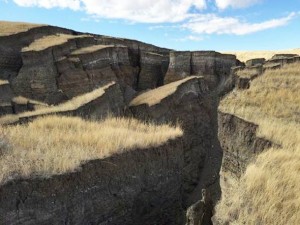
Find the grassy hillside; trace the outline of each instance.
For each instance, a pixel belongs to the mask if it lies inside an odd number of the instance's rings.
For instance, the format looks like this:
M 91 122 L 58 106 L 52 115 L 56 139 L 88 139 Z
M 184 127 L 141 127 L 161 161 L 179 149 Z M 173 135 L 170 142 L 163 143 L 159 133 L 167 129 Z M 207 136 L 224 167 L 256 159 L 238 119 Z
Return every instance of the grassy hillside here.
M 259 125 L 259 135 L 281 145 L 282 149 L 270 149 L 259 155 L 256 161 L 248 167 L 240 182 L 236 184 L 235 190 L 231 193 L 226 193 L 231 196 L 228 200 L 231 204 L 226 204 L 222 200 L 217 209 L 218 216 L 226 220 L 234 221 L 233 224 L 300 224 L 300 143 L 300 64 L 285 65 L 282 69 L 268 71 L 260 77 L 254 80 L 251 84 L 250 89 L 242 91 L 235 91 L 231 93 L 222 101 L 219 109 L 223 112 L 231 113 Z
M 157 146 L 182 135 L 182 130 L 178 127 L 174 127 L 167 125 L 153 125 L 133 119 L 109 118 L 103 121 L 88 121 L 75 117 L 69 117 L 49 116 L 36 119 L 35 121 L 28 124 L 0 127 L 0 185 L 9 180 L 19 177 L 27 177 L 38 176 L 47 177 L 56 174 L 60 174 L 73 171 L 79 168 L 81 164 L 89 160 L 104 158 L 116 153 L 138 148 L 146 148 L 152 146 Z
M 224 52 L 224 53 L 236 55 L 239 60 L 244 62 L 250 59 L 257 58 L 264 58 L 268 60 L 269 59 L 276 54 L 300 54 L 300 48 L 296 49 L 285 50 L 269 51 L 238 51 Z

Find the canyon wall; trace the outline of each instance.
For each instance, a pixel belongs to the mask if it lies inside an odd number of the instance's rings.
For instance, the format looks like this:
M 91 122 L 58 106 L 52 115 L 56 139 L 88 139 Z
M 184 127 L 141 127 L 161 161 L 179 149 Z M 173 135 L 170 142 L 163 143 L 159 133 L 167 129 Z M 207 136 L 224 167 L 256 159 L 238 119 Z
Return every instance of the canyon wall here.
M 183 157 L 182 141 L 180 138 L 160 146 L 146 149 L 137 149 L 122 153 L 106 158 L 85 163 L 79 171 L 43 179 L 39 178 L 18 180 L 12 181 L 0 187 L 0 224 L 20 224 L 24 225 L 47 224 L 57 225 L 66 224 L 74 225 L 91 224 L 129 225 L 152 224 L 183 224 L 184 218 L 184 212 L 182 206 L 182 197 L 181 192 Z
M 0 38 L 0 48 L 5 50 L 5 56 L 0 58 L 1 79 L 8 83 L 0 86 L 0 94 L 6 87 L 12 92 L 0 101 L 0 112 L 4 114 L 19 113 L 12 97 L 21 96 L 31 100 L 37 100 L 47 105 L 58 105 L 65 102 L 70 103 L 76 98 L 113 82 L 114 84 L 105 95 L 94 99 L 70 111 L 56 112 L 88 118 L 99 119 L 109 114 L 122 115 L 156 123 L 179 123 L 185 132 L 183 138 L 157 148 L 132 151 L 101 160 L 86 163 L 80 171 L 47 179 L 17 180 L 0 187 L 0 216 L 2 224 L 151 224 L 184 224 L 184 211 L 190 206 L 201 199 L 201 190 L 205 188 L 212 192 L 214 202 L 220 197 L 219 176 L 222 154 L 217 137 L 217 91 L 230 76 L 230 68 L 239 64 L 234 55 L 223 55 L 212 51 L 178 52 L 131 40 L 80 33 L 55 27 L 43 26 L 28 31 Z M 31 46 L 42 38 L 49 38 L 54 42 L 48 41 L 35 49 Z M 62 35 L 70 35 L 61 44 L 54 41 Z M 27 122 L 36 117 L 22 118 L 17 122 Z

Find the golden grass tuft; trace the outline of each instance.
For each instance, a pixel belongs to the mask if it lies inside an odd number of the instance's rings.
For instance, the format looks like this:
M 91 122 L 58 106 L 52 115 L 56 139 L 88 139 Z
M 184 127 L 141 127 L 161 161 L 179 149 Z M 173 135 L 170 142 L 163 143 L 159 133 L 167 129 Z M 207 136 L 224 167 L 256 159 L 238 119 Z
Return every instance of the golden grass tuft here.
M 0 151 L 0 184 L 19 177 L 30 178 L 35 176 L 48 177 L 57 174 L 61 174 L 77 170 L 84 163 L 90 160 L 101 159 L 112 155 L 139 148 L 147 148 L 161 145 L 172 139 L 182 136 L 183 133 L 180 127 L 167 125 L 155 125 L 139 121 L 134 119 L 116 118 L 109 118 L 102 121 L 87 121 L 77 117 L 70 117 L 49 116 L 39 118 L 28 124 L 0 127 L 0 134 L 7 143 L 6 147 L 2 147 L 2 151 Z
M 145 92 L 139 95 L 131 101 L 130 106 L 135 106 L 143 104 L 147 104 L 148 106 L 152 106 L 157 104 L 161 102 L 161 100 L 173 94 L 177 89 L 180 85 L 190 80 L 195 78 L 199 78 L 199 76 L 191 76 L 184 79 L 174 82 L 168 84 L 152 90 L 148 91 Z
M 233 54 L 237 56 L 237 60 L 238 59 L 243 62 L 245 62 L 248 60 L 256 58 L 261 58 L 270 59 L 276 54 L 296 54 L 300 55 L 300 48 L 298 49 L 283 50 L 263 51 L 264 50 L 258 51 L 235 51 L 225 52 L 223 53 L 229 54 Z
M 260 77 L 254 80 L 251 84 L 250 89 L 243 91 L 236 91 L 230 94 L 222 101 L 219 109 L 224 112 L 233 114 L 259 125 L 258 135 L 266 138 L 283 146 L 279 149 L 270 149 L 259 155 L 255 162 L 249 166 L 242 178 L 233 185 L 233 189 L 228 193 L 222 193 L 226 198 L 221 201 L 217 207 L 217 218 L 222 218 L 223 221 L 231 221 L 231 224 L 296 224 L 300 224 L 300 126 L 300 63 L 287 65 L 280 69 L 267 71 Z
M 57 34 L 55 35 L 51 35 L 43 37 L 32 42 L 29 46 L 22 49 L 22 52 L 33 51 L 39 51 L 47 49 L 47 48 L 59 45 L 61 45 L 68 42 L 69 40 L 74 39 L 80 38 L 89 37 L 88 35 L 75 35 L 61 34 Z
M 37 24 L 26 23 L 20 22 L 16 22 L 0 21 L 0 36 L 7 36 L 23 32 L 25 32 L 33 28 L 45 26 L 47 25 Z

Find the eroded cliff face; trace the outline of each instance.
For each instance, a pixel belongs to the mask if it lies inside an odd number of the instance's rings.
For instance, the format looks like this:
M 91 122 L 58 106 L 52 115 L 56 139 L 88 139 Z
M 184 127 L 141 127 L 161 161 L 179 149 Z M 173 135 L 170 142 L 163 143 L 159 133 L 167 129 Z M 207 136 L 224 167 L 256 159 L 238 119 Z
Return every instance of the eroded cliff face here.
M 231 68 L 232 66 L 236 66 L 238 62 L 237 61 L 235 56 L 233 55 L 220 54 L 220 53 L 212 51 L 201 51 L 191 52 L 186 51 L 182 52 L 170 52 L 170 63 L 169 68 L 165 77 L 165 83 L 173 82 L 184 78 L 193 75 L 203 76 L 207 81 L 211 89 L 213 89 L 222 81 L 229 77 Z
M 73 173 L 55 176 L 47 179 L 16 180 L 0 187 L 0 224 L 22 224 L 26 225 L 45 224 L 59 225 L 64 224 L 113 224 L 117 225 L 124 224 L 132 225 L 149 224 L 183 224 L 184 217 L 182 205 L 181 185 L 182 181 L 183 151 L 180 138 L 161 146 L 147 149 L 137 149 L 107 158 L 89 162 L 83 165 L 81 170 Z
M 184 210 L 201 199 L 201 190 L 205 188 L 211 191 L 214 203 L 220 197 L 219 178 L 219 170 L 221 165 L 222 153 L 217 137 L 217 118 L 216 111 L 218 99 L 217 92 L 230 74 L 230 67 L 239 64 L 234 56 L 211 52 L 176 52 L 136 41 L 95 35 L 83 35 L 73 31 L 45 26 L 7 37 L 0 37 L 0 48 L 8 52 L 5 57 L 0 59 L 0 70 L 5 72 L 1 79 L 9 81 L 6 85 L 0 85 L 0 93 L 11 93 L 0 97 L 0 113 L 5 114 L 18 113 L 24 109 L 18 111 L 12 98 L 19 95 L 48 104 L 56 105 L 92 91 L 111 82 L 115 83 L 104 95 L 73 110 L 61 113 L 96 119 L 100 119 L 110 113 L 114 115 L 125 115 L 158 123 L 180 123 L 184 131 L 184 137 L 167 145 L 151 149 L 138 150 L 114 156 L 110 158 L 87 163 L 81 171 L 45 179 L 23 180 L 12 182 L 0 188 L 0 215 L 4 215 L 3 224 L 164 224 L 184 224 Z M 36 50 L 23 48 L 31 45 L 33 41 L 59 33 L 72 36 L 67 41 Z M 132 100 L 144 93 L 160 100 L 153 104 L 132 104 Z M 193 77 L 177 86 L 174 91 L 166 96 L 160 87 L 168 91 L 172 82 L 198 74 L 203 78 Z M 23 118 L 18 122 L 27 122 L 33 118 Z M 24 111 L 35 109 L 26 107 Z
M 144 93 L 141 95 L 152 96 L 159 99 L 154 105 L 151 98 L 142 102 L 137 104 L 133 101 L 129 109 L 134 116 L 143 120 L 149 120 L 158 123 L 170 122 L 181 124 L 184 131 L 183 143 L 184 155 L 183 183 L 185 206 L 192 204 L 201 198 L 201 188 L 208 188 L 216 182 L 218 182 L 218 173 L 219 165 L 217 165 L 221 159 L 221 154 L 220 149 L 216 149 L 214 141 L 213 114 L 213 109 L 208 96 L 210 92 L 208 88 L 207 84 L 203 78 L 193 78 L 177 86 L 177 90 L 171 95 L 164 96 L 164 87 L 158 92 L 155 90 Z M 166 90 L 172 84 L 169 84 L 165 86 Z M 195 189 L 199 191 L 194 193 Z M 213 151 L 216 155 L 211 154 Z
M 222 210 L 221 214 L 217 215 L 214 219 L 214 224 L 220 225 L 229 223 L 228 216 L 231 212 L 225 212 L 223 206 L 230 206 L 234 200 L 229 197 L 233 195 L 231 192 L 236 185 L 249 164 L 254 161 L 258 154 L 271 147 L 278 147 L 278 145 L 264 138 L 258 137 L 257 134 L 258 125 L 251 123 L 231 114 L 224 113 L 220 111 L 218 113 L 218 135 L 221 146 L 223 150 L 223 156 L 222 165 L 220 173 L 220 184 L 222 192 L 222 198 L 220 211 Z

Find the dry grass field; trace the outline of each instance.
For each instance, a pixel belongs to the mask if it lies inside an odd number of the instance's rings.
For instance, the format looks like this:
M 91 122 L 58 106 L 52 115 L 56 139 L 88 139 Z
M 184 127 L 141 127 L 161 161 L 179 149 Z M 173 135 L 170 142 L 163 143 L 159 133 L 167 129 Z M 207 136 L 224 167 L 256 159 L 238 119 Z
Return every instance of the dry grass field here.
M 18 33 L 23 32 L 25 32 L 33 28 L 44 26 L 47 26 L 45 25 L 39 24 L 35 24 L 19 22 L 14 22 L 0 21 L 0 37 L 3 36 L 7 36 Z
M 196 76 L 191 76 L 184 79 L 174 82 L 168 84 L 152 90 L 150 91 L 145 92 L 139 95 L 131 101 L 130 105 L 133 106 L 135 106 L 143 104 L 147 104 L 150 106 L 152 106 L 161 102 L 161 100 L 173 94 L 181 84 L 185 83 L 185 82 L 194 78 L 200 78 Z
M 231 93 L 222 101 L 219 109 L 224 112 L 233 114 L 259 125 L 258 135 L 266 138 L 283 146 L 279 149 L 270 149 L 259 155 L 256 161 L 248 167 L 245 174 L 235 186 L 231 193 L 225 193 L 229 198 L 226 205 L 225 200 L 220 202 L 217 208 L 217 217 L 227 220 L 235 221 L 231 224 L 294 224 L 300 224 L 300 143 L 300 64 L 291 64 L 285 66 L 281 69 L 267 71 L 261 76 L 252 82 L 250 89 L 242 91 L 235 91 Z
M 84 105 L 102 96 L 105 92 L 105 90 L 113 85 L 115 85 L 115 81 L 110 83 L 104 86 L 94 90 L 91 92 L 84 94 L 80 96 L 77 96 L 70 100 L 64 103 L 57 105 L 47 107 L 43 107 L 39 109 L 32 111 L 20 113 L 21 114 L 8 115 L 1 117 L 0 118 L 0 125 L 5 124 L 12 123 L 17 121 L 21 118 L 31 117 L 36 116 L 52 114 L 63 112 L 66 112 L 75 110 Z M 17 100 L 25 100 L 21 98 Z M 40 102 L 35 102 L 38 103 Z
M 85 162 L 91 160 L 104 158 L 114 154 L 138 148 L 144 148 L 161 145 L 171 139 L 174 139 L 182 135 L 182 131 L 180 127 L 173 127 L 169 125 L 154 125 L 133 119 L 117 118 L 109 118 L 102 121 L 87 121 L 77 117 L 69 117 L 49 116 L 39 118 L 28 124 L 0 127 L 0 184 L 19 177 L 27 178 L 36 176 L 47 177 L 56 174 L 61 174 L 76 170 Z
M 263 58 L 267 59 L 267 60 L 271 58 L 276 54 L 299 54 L 300 56 L 300 48 L 296 49 L 285 50 L 269 51 L 238 51 L 224 52 L 224 53 L 236 55 L 239 60 L 244 62 L 250 59 L 257 58 Z
M 80 38 L 89 37 L 88 35 L 79 35 L 73 36 L 75 35 L 59 34 L 55 34 L 57 35 L 52 35 L 46 36 L 36 40 L 29 45 L 29 46 L 22 49 L 23 52 L 32 51 L 39 51 L 44 50 L 50 47 L 63 44 L 68 42 L 68 40 Z

